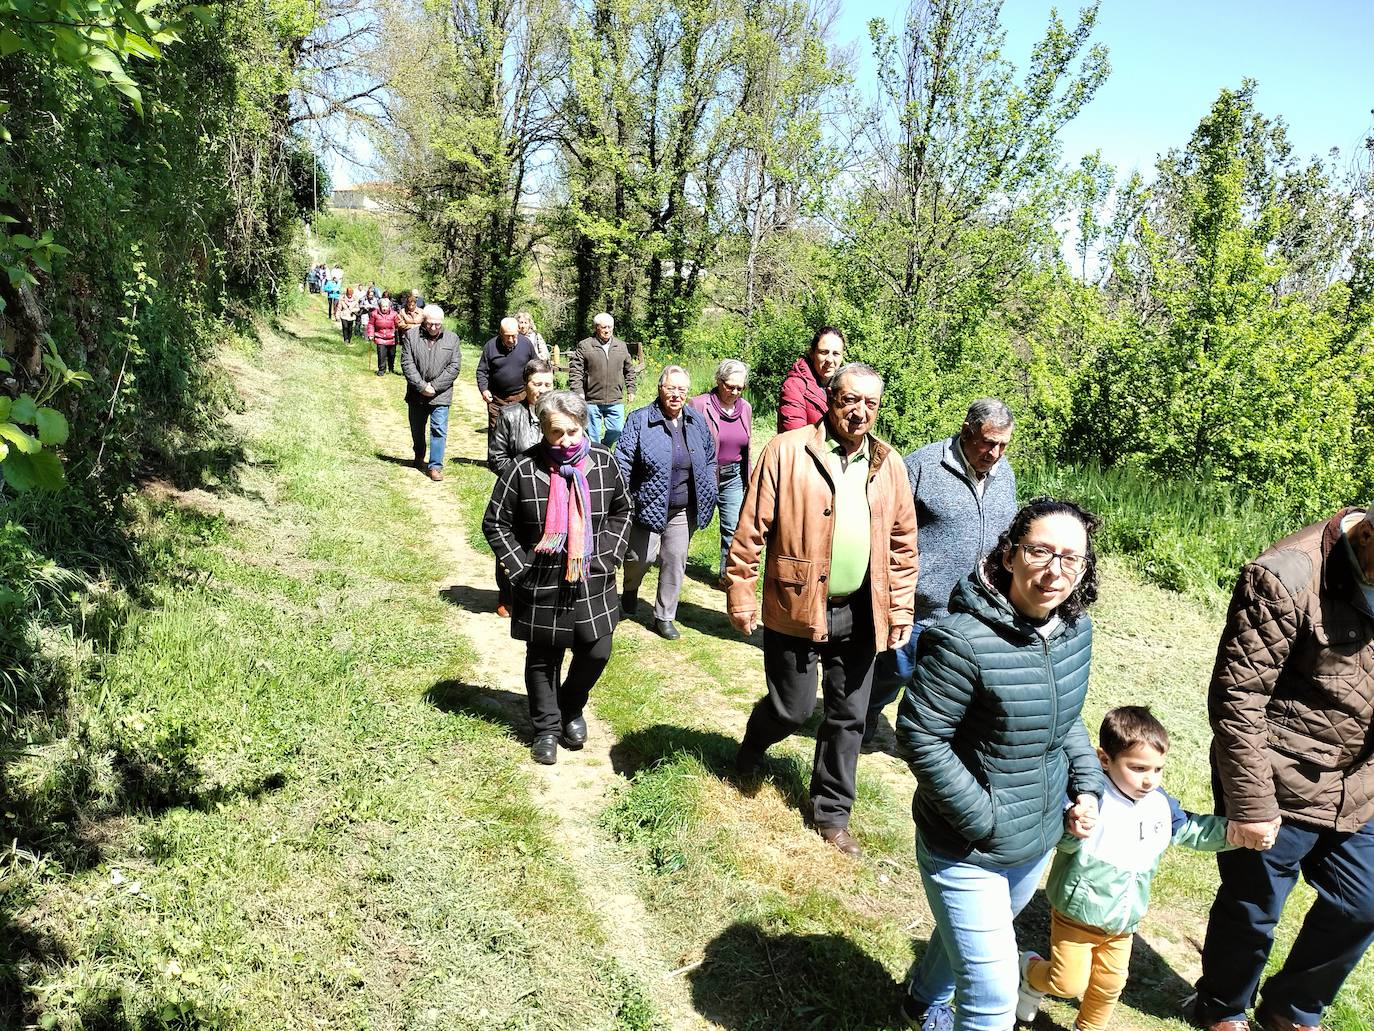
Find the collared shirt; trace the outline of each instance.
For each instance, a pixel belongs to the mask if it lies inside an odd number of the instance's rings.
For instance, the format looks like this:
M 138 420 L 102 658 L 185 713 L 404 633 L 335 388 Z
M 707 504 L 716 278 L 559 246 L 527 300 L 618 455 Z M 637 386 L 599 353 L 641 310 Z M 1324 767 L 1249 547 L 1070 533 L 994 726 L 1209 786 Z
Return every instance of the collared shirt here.
M 827 582 L 827 595 L 831 597 L 848 595 L 861 587 L 868 572 L 871 550 L 870 512 L 867 496 L 867 482 L 870 469 L 871 441 L 866 435 L 857 452 L 846 456 L 844 445 L 833 435 L 827 421 L 826 431 L 827 465 L 835 485 L 834 514 L 830 570 Z
M 969 463 L 962 449 L 962 441 L 956 437 L 954 444 L 954 451 L 970 482 L 979 498 L 984 495 L 987 483 L 993 474 L 992 469 L 986 476 L 979 476 Z

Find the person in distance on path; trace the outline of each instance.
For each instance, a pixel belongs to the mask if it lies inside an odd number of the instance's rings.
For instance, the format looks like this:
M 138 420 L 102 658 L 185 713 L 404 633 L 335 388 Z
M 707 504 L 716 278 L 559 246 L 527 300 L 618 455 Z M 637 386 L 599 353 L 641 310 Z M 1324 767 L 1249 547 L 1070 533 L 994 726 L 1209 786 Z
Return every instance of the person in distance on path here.
M 429 305 L 423 310 L 421 323 L 408 331 L 401 359 L 403 373 L 406 379 L 406 397 L 415 461 L 418 466 L 425 466 L 425 431 L 427 423 L 429 430 L 427 471 L 431 480 L 442 480 L 447 427 L 454 383 L 460 371 L 460 346 L 456 335 L 443 327 L 443 310 L 437 305 Z
M 483 532 L 512 586 L 511 636 L 526 643 L 525 680 L 534 735 L 531 754 L 536 763 L 555 764 L 558 745 L 579 750 L 586 743 L 587 729 L 583 713 L 589 694 L 610 659 L 613 632 L 620 616 L 615 574 L 625 552 L 632 506 L 620 469 L 610 452 L 586 437 L 587 406 L 568 391 L 553 391 L 534 406 L 543 437 L 541 444 L 522 455 L 498 477 L 483 519 Z M 565 677 L 561 671 L 567 652 L 573 654 Z
M 528 362 L 539 358 L 531 342 L 519 332 L 518 320 L 511 316 L 501 320 L 499 333 L 483 346 L 476 370 L 476 381 L 478 389 L 487 404 L 490 433 L 503 406 L 523 400 L 524 395 L 523 370 Z
M 391 300 L 384 294 L 378 302 L 378 308 L 370 318 L 367 331 L 368 337 L 375 345 L 377 357 L 377 376 L 384 376 L 386 372 L 395 370 L 397 329 L 397 313 L 392 309 Z
M 593 440 L 612 448 L 619 439 L 625 423 L 627 404 L 635 389 L 635 367 L 628 346 L 614 335 L 614 320 L 609 313 L 603 312 L 595 315 L 593 334 L 579 342 L 569 358 L 569 389 L 587 402 L 591 420 L 590 431 Z
M 839 368 L 829 382 L 827 416 L 819 423 L 773 437 L 760 454 L 745 497 L 726 570 L 727 609 L 732 625 L 747 636 L 761 622 L 755 593 L 760 554 L 766 546 L 762 607 L 764 670 L 768 693 L 753 708 L 734 766 L 737 777 L 752 779 L 767 748 L 794 733 L 807 721 L 815 705 L 818 664 L 824 698 L 824 718 L 818 728 L 810 793 L 812 822 L 824 840 L 852 856 L 862 851 L 847 828 L 855 795 L 855 776 L 876 653 L 903 645 L 910 633 L 918 566 L 916 521 L 906 474 L 896 450 L 871 434 L 883 393 L 882 377 L 868 365 L 851 363 Z

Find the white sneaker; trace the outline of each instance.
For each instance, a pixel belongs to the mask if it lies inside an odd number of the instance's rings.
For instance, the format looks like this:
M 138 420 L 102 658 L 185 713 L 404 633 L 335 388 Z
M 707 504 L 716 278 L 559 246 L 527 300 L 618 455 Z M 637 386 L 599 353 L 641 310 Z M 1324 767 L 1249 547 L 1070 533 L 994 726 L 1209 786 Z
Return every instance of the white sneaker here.
M 1034 1022 L 1045 993 L 1032 989 L 1027 980 L 1027 968 L 1031 959 L 1042 959 L 1039 955 L 1032 951 L 1021 952 L 1019 964 L 1020 978 L 1015 1016 L 1018 1023 L 1029 1024 Z

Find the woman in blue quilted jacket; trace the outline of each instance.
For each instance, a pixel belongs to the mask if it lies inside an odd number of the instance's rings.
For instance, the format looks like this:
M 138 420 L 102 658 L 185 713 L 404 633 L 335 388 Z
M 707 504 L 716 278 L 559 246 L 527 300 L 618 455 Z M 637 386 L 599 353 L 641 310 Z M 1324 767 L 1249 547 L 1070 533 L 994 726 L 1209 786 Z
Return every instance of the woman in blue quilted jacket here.
M 950 613 L 921 634 L 914 677 L 899 708 L 897 734 L 919 783 L 913 800 L 917 860 L 935 925 L 923 957 L 911 971 L 901 1005 L 909 1026 L 926 1031 L 1005 1031 L 1013 1027 L 1018 983 L 1018 954 L 1012 922 L 1033 894 L 1064 830 L 1085 838 L 1094 826 L 1103 776 L 1080 715 L 1088 684 L 1092 631 L 1085 609 L 1098 595 L 1092 535 L 1098 520 L 1073 503 L 1039 497 L 1021 508 L 983 565 L 957 584 L 950 598 Z
M 704 415 L 687 405 L 691 377 L 681 366 L 669 365 L 660 373 L 657 401 L 629 414 L 614 453 L 634 502 L 634 517 L 626 556 L 622 609 L 627 618 L 637 612 L 639 587 L 649 567 L 657 561 L 660 569 L 652 626 L 658 635 L 671 641 L 681 636 L 674 625 L 691 533 L 711 520 L 717 501 L 717 452 Z

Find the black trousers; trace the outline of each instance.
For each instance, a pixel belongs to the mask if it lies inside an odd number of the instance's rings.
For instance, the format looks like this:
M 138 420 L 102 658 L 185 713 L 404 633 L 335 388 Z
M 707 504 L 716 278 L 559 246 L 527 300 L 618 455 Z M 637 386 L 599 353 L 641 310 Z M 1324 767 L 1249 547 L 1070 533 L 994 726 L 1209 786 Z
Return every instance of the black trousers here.
M 572 656 L 565 678 L 560 675 L 567 648 L 530 643 L 526 646 L 525 679 L 531 720 L 535 736 L 561 733 L 562 724 L 582 715 L 591 690 L 609 662 L 613 634 L 608 634 L 601 638 L 586 642 L 575 640 L 571 648 Z
M 816 703 L 817 667 L 819 662 L 824 711 L 818 730 L 810 791 L 813 823 L 819 828 L 847 827 L 855 796 L 857 766 L 872 683 L 872 673 L 876 650 L 869 583 L 844 599 L 827 605 L 827 641 L 817 642 L 765 629 L 763 652 L 768 694 L 755 705 L 747 724 L 742 751 L 758 754 L 794 733 L 810 718 Z
M 345 344 L 350 344 L 354 334 L 355 323 L 355 319 L 341 319 L 342 335 Z
M 396 344 L 386 345 L 376 344 L 377 358 L 377 367 L 379 372 L 388 371 L 394 371 L 396 356 Z
M 1324 1009 L 1331 1004 L 1344 981 L 1374 941 L 1374 821 L 1353 833 L 1319 830 L 1294 823 L 1281 824 L 1274 847 L 1263 852 L 1241 849 L 1217 854 L 1221 884 L 1210 913 L 1202 955 L 1202 975 L 1198 983 L 1198 1015 L 1210 1021 L 1243 1017 L 1255 995 L 1273 943 L 1273 932 L 1300 874 L 1317 893 L 1282 967 L 1264 983 L 1262 1007 L 1267 1013 L 1305 1025 L 1319 1025 Z

